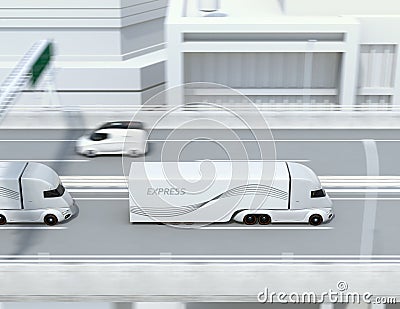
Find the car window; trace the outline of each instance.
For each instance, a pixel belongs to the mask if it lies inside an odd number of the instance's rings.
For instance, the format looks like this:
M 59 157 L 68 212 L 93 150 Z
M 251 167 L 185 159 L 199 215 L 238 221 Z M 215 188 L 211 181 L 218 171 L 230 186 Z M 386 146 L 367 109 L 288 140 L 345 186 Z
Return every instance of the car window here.
M 100 141 L 104 140 L 108 138 L 108 134 L 106 133 L 99 133 L 95 132 L 91 134 L 90 139 L 93 141 Z
M 129 123 L 129 129 L 136 129 L 143 130 L 143 127 L 144 129 L 143 123 L 135 121 L 133 121 Z
M 103 129 L 142 129 L 144 128 L 143 123 L 142 123 L 138 121 L 130 121 L 132 122 L 126 121 L 123 121 L 119 122 L 109 122 L 104 124 L 95 130 L 96 131 Z
M 107 123 L 101 126 L 100 129 L 127 129 L 129 124 L 130 123 L 125 121 L 123 122 L 115 122 Z

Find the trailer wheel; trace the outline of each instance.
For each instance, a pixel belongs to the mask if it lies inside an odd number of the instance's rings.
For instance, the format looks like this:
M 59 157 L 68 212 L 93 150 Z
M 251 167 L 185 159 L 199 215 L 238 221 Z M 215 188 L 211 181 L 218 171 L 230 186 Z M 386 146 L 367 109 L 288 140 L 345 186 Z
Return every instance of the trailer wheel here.
M 317 214 L 314 214 L 310 216 L 309 220 L 309 224 L 315 226 L 316 226 L 320 225 L 323 221 L 323 219 L 321 215 Z
M 58 218 L 53 214 L 47 214 L 44 218 L 44 222 L 46 225 L 53 226 L 57 224 L 58 222 Z
M 253 225 L 257 223 L 257 218 L 256 216 L 252 214 L 249 214 L 244 217 L 243 222 L 247 225 Z
M 271 223 L 271 217 L 269 215 L 265 214 L 261 214 L 258 219 L 260 225 L 267 225 Z
M 7 222 L 7 220 L 5 216 L 4 215 L 0 215 L 0 225 L 5 225 Z

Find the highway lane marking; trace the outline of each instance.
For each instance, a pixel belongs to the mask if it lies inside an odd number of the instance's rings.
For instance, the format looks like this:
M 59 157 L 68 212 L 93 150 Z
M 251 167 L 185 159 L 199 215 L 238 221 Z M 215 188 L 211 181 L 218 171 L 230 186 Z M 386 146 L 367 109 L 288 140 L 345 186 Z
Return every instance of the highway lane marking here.
M 309 162 L 312 160 L 302 159 L 297 160 L 293 159 L 289 159 L 285 160 L 286 159 L 278 160 L 238 160 L 233 160 L 235 159 L 229 160 L 217 159 L 213 160 L 206 159 L 202 160 L 194 160 L 197 162 L 204 162 L 202 161 L 209 162 L 246 162 L 250 161 L 255 162 Z
M 330 194 L 331 193 L 365 193 L 369 192 L 384 193 L 400 193 L 400 189 L 342 189 L 328 190 L 327 188 L 326 192 Z M 113 189 L 109 188 L 101 189 L 95 189 L 91 188 L 85 189 L 71 188 L 70 186 L 66 186 L 69 192 L 74 193 L 127 193 L 129 192 L 127 188 L 117 188 Z
M 69 189 L 67 190 L 71 193 L 128 193 L 128 189 Z
M 100 201 L 105 200 L 103 201 L 112 200 L 129 200 L 129 198 L 83 198 L 85 197 L 81 198 L 77 197 L 79 198 L 74 198 L 74 200 L 80 201 L 78 200 L 86 201 L 84 200 L 91 201 Z
M 241 259 L 265 259 L 269 258 L 280 259 L 288 257 L 282 254 L 260 255 L 256 254 L 252 255 L 225 254 L 225 255 L 218 254 L 214 255 L 209 255 L 205 254 L 201 255 L 197 254 L 190 255 L 186 254 L 169 254 L 161 253 L 159 254 L 147 254 L 139 255 L 137 254 L 129 255 L 120 254 L 122 255 L 105 254 L 103 255 L 99 254 L 89 255 L 85 254 L 79 255 L 74 254 L 68 255 L 51 255 L 35 255 L 31 254 L 23 255 L 0 255 L 0 258 L 26 258 L 24 259 L 41 257 L 62 258 L 80 258 L 84 259 L 97 258 L 119 258 L 134 259 L 138 258 L 143 259 L 148 259 L 152 258 L 157 259 L 173 259 L 182 258 L 186 259 L 195 258 L 201 259 L 203 258 L 226 259 L 230 258 Z M 325 258 L 333 259 L 335 258 L 348 259 L 356 259 L 360 262 L 359 258 L 368 258 L 374 261 L 379 261 L 382 259 L 400 258 L 400 255 L 357 255 L 353 254 L 343 255 L 334 255 L 316 254 L 312 255 L 300 254 L 294 254 L 289 257 L 295 259 Z
M 327 139 L 278 139 L 274 140 L 264 139 L 257 140 L 253 139 L 214 139 L 210 140 L 204 139 L 159 139 L 151 139 L 147 141 L 150 142 L 209 142 L 217 141 L 222 142 L 236 142 L 240 141 L 245 142 L 359 142 L 364 141 L 361 139 Z M 40 140 L 42 139 L 12 139 L 14 140 L 1 139 L 0 142 L 76 142 L 79 140 L 59 140 L 55 139 L 53 140 L 47 139 Z M 376 142 L 400 142 L 400 139 L 377 139 Z
M 44 140 L 36 139 L 32 140 L 26 139 L 14 140 L 10 140 L 2 139 L 4 140 L 0 140 L 0 142 L 76 142 L 79 140 Z
M 389 201 L 393 201 L 400 200 L 400 198 L 394 198 L 396 197 L 390 198 L 391 197 L 385 198 L 372 198 L 360 197 L 350 198 L 352 197 L 346 198 L 332 198 L 331 196 L 331 200 L 363 200 L 380 200 L 385 201 L 385 200 Z
M 364 139 L 258 139 L 260 140 L 252 139 L 199 139 L 195 137 L 194 139 L 151 139 L 147 142 L 211 142 L 215 141 L 224 142 L 236 142 L 240 141 L 245 142 L 362 142 Z M 375 142 L 400 142 L 400 139 L 379 139 Z
M 12 226 L 8 227 L 0 227 L 0 230 L 64 230 L 69 228 L 67 227 L 35 227 L 17 226 L 10 227 Z
M 327 189 L 326 192 L 329 193 L 400 193 L 400 189 Z
M 332 227 L 307 227 L 309 226 L 304 227 L 284 226 L 279 226 L 261 227 L 257 226 L 257 227 L 218 227 L 209 226 L 205 227 L 200 227 L 200 229 L 207 230 L 265 230 L 316 230 L 328 230 L 335 229 Z M 187 226 L 190 227 L 190 225 Z
M 60 160 L 54 159 L 55 160 L 51 159 L 13 159 L 9 160 L 5 159 L 1 159 L 0 162 L 28 162 L 26 161 L 35 162 L 88 162 L 91 160 L 83 159 Z

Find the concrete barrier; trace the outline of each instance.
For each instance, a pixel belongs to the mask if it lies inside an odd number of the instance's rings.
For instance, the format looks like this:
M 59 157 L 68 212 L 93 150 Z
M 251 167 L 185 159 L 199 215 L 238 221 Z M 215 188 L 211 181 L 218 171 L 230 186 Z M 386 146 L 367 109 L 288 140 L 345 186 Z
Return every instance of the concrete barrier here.
M 44 260 L 35 262 L 2 262 L 0 269 L 0 301 L 34 301 L 38 300 L 51 301 L 118 301 L 122 302 L 145 301 L 155 301 L 210 302 L 214 301 L 233 302 L 257 302 L 258 295 L 267 288 L 269 292 L 300 293 L 313 292 L 320 296 L 330 290 L 337 291 L 340 283 L 344 292 L 369 293 L 374 297 L 381 296 L 390 296 L 400 300 L 400 264 L 396 263 L 387 264 L 381 263 L 370 264 L 360 263 L 269 263 L 174 263 L 170 261 L 161 261 L 153 263 L 83 262 L 52 263 Z
M 322 112 L 265 112 L 261 114 L 271 129 L 322 129 L 326 128 L 339 129 L 400 129 L 400 113 L 394 112 L 342 112 L 338 111 Z M 32 111 L 11 110 L 0 125 L 0 128 L 9 129 L 62 129 L 71 128 L 75 129 L 96 127 L 101 123 L 108 121 L 130 120 L 135 114 L 135 110 L 105 110 L 89 111 L 71 107 L 62 109 L 54 107 L 39 109 Z M 165 111 L 147 111 L 141 113 L 137 119 L 146 123 L 149 128 L 161 118 L 165 118 L 156 127 L 160 129 L 176 129 L 185 123 L 185 128 L 202 128 L 201 122 L 197 121 L 192 125 L 191 121 L 201 118 L 209 119 L 220 121 L 226 126 L 233 129 L 247 128 L 242 121 L 232 115 L 223 112 L 195 111 L 179 111 L 168 117 L 164 117 Z M 250 127 L 254 129 L 266 127 L 264 121 L 260 121 L 260 116 L 245 112 L 241 112 Z M 210 128 L 210 122 L 204 122 L 204 128 Z

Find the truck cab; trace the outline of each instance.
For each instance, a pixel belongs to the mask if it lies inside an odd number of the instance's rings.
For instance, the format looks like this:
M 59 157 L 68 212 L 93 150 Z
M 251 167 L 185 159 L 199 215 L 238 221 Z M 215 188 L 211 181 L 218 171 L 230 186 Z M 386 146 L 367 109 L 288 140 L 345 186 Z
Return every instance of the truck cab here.
M 58 223 L 69 219 L 77 215 L 79 210 L 75 202 L 69 193 L 62 184 L 59 177 L 55 171 L 44 164 L 32 162 L 2 162 L 0 165 L 0 224 L 4 224 L 10 222 L 42 222 L 48 225 L 54 225 Z

